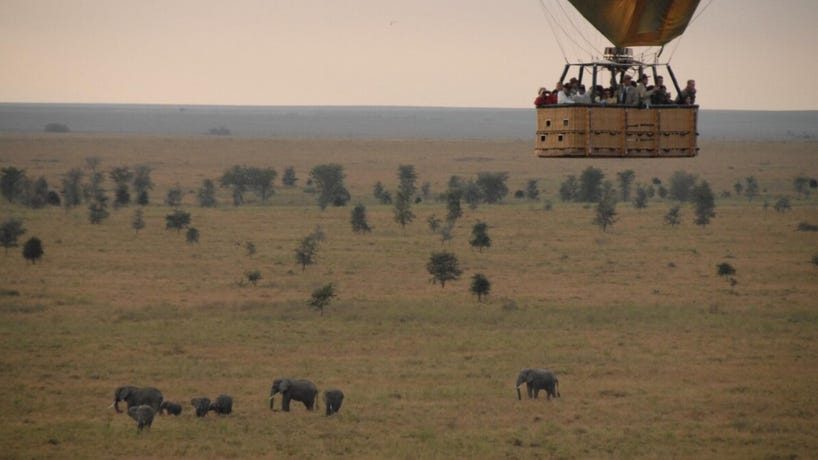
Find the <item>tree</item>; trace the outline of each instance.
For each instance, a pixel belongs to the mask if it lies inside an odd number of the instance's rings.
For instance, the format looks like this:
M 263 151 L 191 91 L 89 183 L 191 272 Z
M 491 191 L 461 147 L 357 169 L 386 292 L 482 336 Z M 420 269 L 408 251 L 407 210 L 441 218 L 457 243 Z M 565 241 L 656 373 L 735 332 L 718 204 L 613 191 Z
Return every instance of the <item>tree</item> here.
M 142 208 L 139 208 L 135 211 L 131 226 L 135 231 L 137 233 L 146 226 L 143 216 L 143 212 Z
M 43 255 L 44 253 L 41 240 L 37 237 L 33 237 L 26 241 L 24 245 L 22 253 L 25 259 L 32 262 L 32 264 L 36 263 Z
M 491 240 L 487 232 L 488 226 L 485 222 L 477 221 L 479 222 L 475 223 L 472 229 L 472 239 L 468 242 L 472 247 L 477 248 L 481 253 L 483 248 L 487 248 L 491 246 Z
M 581 174 L 579 180 L 579 188 L 577 200 L 581 202 L 586 202 L 591 203 L 600 201 L 602 194 L 602 184 L 605 176 L 601 169 L 589 166 Z
M 453 223 L 462 216 L 463 212 L 461 204 L 461 198 L 462 192 L 458 190 L 454 190 L 450 189 L 446 194 L 447 212 L 446 218 L 447 222 Z
M 94 197 L 90 203 L 88 208 L 89 212 L 89 222 L 92 224 L 99 224 L 109 216 L 107 205 L 108 199 L 103 193 Z
M 798 176 L 793 179 L 793 185 L 794 189 L 798 195 L 800 199 L 805 199 L 809 197 L 811 191 L 809 187 L 809 178 L 804 176 Z
M 282 176 L 282 184 L 287 187 L 294 187 L 298 179 L 297 179 L 294 168 L 293 166 L 286 167 Z
M 329 283 L 314 290 L 311 297 L 309 304 L 311 307 L 320 311 L 321 316 L 323 316 L 325 307 L 329 305 L 333 298 L 337 297 L 333 283 Z
M 424 181 L 420 189 L 421 193 L 421 197 L 422 196 L 424 200 L 429 200 L 431 196 L 431 186 L 430 182 L 426 181 Z
M 615 200 L 611 197 L 604 198 L 606 199 L 601 199 L 597 205 L 594 218 L 593 223 L 599 226 L 604 233 L 610 225 L 611 227 L 616 220 Z
M 664 222 L 673 227 L 681 223 L 681 209 L 679 205 L 675 205 L 670 208 L 668 212 L 664 217 Z
M 128 166 L 121 166 L 119 167 L 115 167 L 109 172 L 109 176 L 115 184 L 115 189 L 114 208 L 130 205 L 131 197 L 129 190 L 129 185 L 135 175 Z
M 263 278 L 262 277 L 261 272 L 258 270 L 253 270 L 245 272 L 245 276 L 250 283 L 254 286 L 256 286 L 258 281 Z
M 176 209 L 173 213 L 166 215 L 166 230 L 175 229 L 179 234 L 181 230 L 189 225 L 191 221 L 191 215 L 187 212 L 180 209 Z
M 134 169 L 133 187 L 137 197 L 136 203 L 143 206 L 149 204 L 149 191 L 154 188 L 154 184 L 151 180 L 150 176 L 152 169 L 146 165 L 137 165 Z
M 253 191 L 260 198 L 262 202 L 267 202 L 271 196 L 275 193 L 274 187 L 274 183 L 277 173 L 275 169 L 271 168 L 260 168 L 252 167 L 246 169 L 245 175 L 246 173 L 248 184 L 248 188 Z
M 570 174 L 561 184 L 559 190 L 559 196 L 562 201 L 577 201 L 579 196 L 579 182 L 576 176 Z
M 508 174 L 504 172 L 479 172 L 475 182 L 483 194 L 483 200 L 487 203 L 492 204 L 500 202 L 509 192 L 506 182 L 508 178 Z
M 329 205 L 338 206 L 345 206 L 351 197 L 344 184 L 345 175 L 343 171 L 343 167 L 339 164 L 332 163 L 330 164 L 323 164 L 313 167 L 310 173 L 310 177 L 314 182 L 319 193 L 318 200 L 319 207 L 323 210 Z
M 430 229 L 433 233 L 437 233 L 437 232 L 441 227 L 442 221 L 439 217 L 435 215 L 431 215 L 427 220 Z
M 741 181 L 737 181 L 733 186 L 734 189 L 736 193 L 736 195 L 740 195 L 743 193 L 744 187 Z
M 191 244 L 196 243 L 198 243 L 199 239 L 200 233 L 195 227 L 189 227 L 186 233 L 186 241 Z
M 722 277 L 731 276 L 735 274 L 736 272 L 735 268 L 730 264 L 726 262 L 722 262 L 724 263 L 717 264 L 717 275 Z
M 453 239 L 453 222 L 448 222 L 439 229 L 438 233 L 441 240 L 441 244 L 445 244 Z
M 28 206 L 34 209 L 39 209 L 49 204 L 49 186 L 45 176 L 41 176 L 33 182 L 28 184 L 28 189 L 26 194 L 25 192 L 25 201 Z
M 715 197 L 707 181 L 703 180 L 691 190 L 691 197 L 694 207 L 695 218 L 694 223 L 703 227 L 710 223 L 710 219 L 715 216 Z
M 62 188 L 61 192 L 63 196 L 63 206 L 67 209 L 80 205 L 83 199 L 82 185 L 82 181 L 84 174 L 80 168 L 73 168 L 66 173 L 62 178 Z
M 415 218 L 415 214 L 411 211 L 411 196 L 407 195 L 404 190 L 397 191 L 394 209 L 394 220 L 400 224 L 402 228 L 403 228 Z
M 99 200 L 99 197 L 106 195 L 103 186 L 106 177 L 99 168 L 101 162 L 101 158 L 93 156 L 85 158 L 86 166 L 90 171 L 88 177 L 89 177 L 89 181 L 86 185 L 84 192 L 85 198 L 91 200 Z
M 168 190 L 165 200 L 165 204 L 171 207 L 176 207 L 180 205 L 182 201 L 184 193 L 180 184 L 176 183 L 175 185 Z
M 295 256 L 296 262 L 302 266 L 302 271 L 305 271 L 307 265 L 311 265 L 316 263 L 316 257 L 320 240 L 316 237 L 315 232 L 305 237 L 298 246 L 295 251 Z
M 692 189 L 695 185 L 697 180 L 697 176 L 683 171 L 676 171 L 671 176 L 669 180 L 670 184 L 667 193 L 670 198 L 681 202 L 685 202 L 689 201 Z M 661 188 L 659 189 L 660 196 L 662 196 Z
M 366 233 L 371 231 L 371 227 L 367 224 L 366 207 L 362 203 L 358 203 L 353 209 L 351 213 L 351 223 L 353 232 L 358 233 Z
M 617 176 L 621 192 L 622 192 L 622 201 L 630 201 L 630 196 L 631 186 L 635 177 L 635 172 L 629 169 L 617 173 Z
M 445 288 L 445 281 L 458 280 L 463 271 L 459 267 L 458 259 L 453 253 L 443 251 L 432 253 L 426 267 L 428 272 L 432 275 L 432 282 L 440 281 L 442 288 Z
M 744 194 L 750 202 L 760 194 L 760 188 L 756 178 L 754 176 L 750 176 L 745 178 L 746 185 L 744 190 Z
M 537 179 L 529 179 L 527 183 L 525 193 L 525 197 L 529 200 L 535 201 L 539 200 L 540 192 L 537 186 Z
M 790 201 L 788 197 L 784 196 L 779 198 L 776 202 L 773 207 L 776 212 L 783 213 L 791 209 Z
M 647 207 L 648 199 L 648 195 L 647 188 L 643 185 L 639 184 L 636 190 L 636 195 L 633 202 L 635 208 L 642 209 Z
M 26 231 L 22 224 L 22 220 L 15 218 L 9 218 L 0 225 L 0 244 L 4 247 L 6 255 L 8 251 L 8 248 L 18 246 L 18 238 L 23 235 Z
M 251 241 L 246 241 L 245 246 L 246 253 L 248 257 L 252 257 L 257 251 L 256 245 Z
M 483 297 L 489 294 L 491 287 L 490 281 L 488 280 L 486 276 L 481 273 L 477 273 L 472 276 L 472 280 L 470 288 L 470 292 L 478 297 L 478 302 L 482 302 Z
M 197 198 L 201 207 L 210 207 L 208 208 L 216 207 L 217 203 L 216 194 L 216 186 L 213 180 L 208 178 L 203 180 L 202 184 L 197 193 Z
M 25 170 L 10 166 L 0 169 L 0 192 L 5 199 L 9 202 L 15 202 L 19 200 L 25 192 L 25 188 L 28 180 L 25 173 Z
M 399 165 L 398 170 L 398 177 L 399 181 L 398 190 L 411 199 L 417 192 L 416 186 L 417 176 L 414 166 L 410 165 Z
M 462 191 L 460 195 L 463 201 L 468 205 L 471 210 L 476 210 L 480 203 L 485 200 L 485 195 L 484 191 L 479 184 L 470 179 L 459 188 L 450 188 L 450 190 L 458 190 Z

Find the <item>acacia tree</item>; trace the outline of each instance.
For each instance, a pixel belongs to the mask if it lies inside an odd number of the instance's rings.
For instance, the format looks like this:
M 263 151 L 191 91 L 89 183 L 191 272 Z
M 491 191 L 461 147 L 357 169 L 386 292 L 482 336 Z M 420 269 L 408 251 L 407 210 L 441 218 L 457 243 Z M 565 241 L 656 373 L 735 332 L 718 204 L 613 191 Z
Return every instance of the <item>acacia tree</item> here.
M 527 183 L 525 193 L 525 197 L 529 200 L 535 201 L 539 200 L 540 192 L 537 185 L 537 179 L 529 179 Z
M 34 264 L 42 257 L 44 253 L 41 240 L 36 237 L 32 237 L 25 243 L 22 252 L 23 256 L 26 260 L 30 261 Z
M 311 265 L 315 263 L 320 239 L 317 234 L 314 232 L 304 238 L 295 250 L 295 256 L 296 262 L 302 266 L 302 271 L 305 271 L 307 265 Z
M 82 186 L 82 181 L 84 174 L 80 168 L 73 168 L 62 176 L 62 187 L 61 192 L 63 196 L 63 206 L 67 209 L 80 205 L 82 202 L 83 197 Z
M 402 228 L 403 228 L 415 218 L 415 214 L 411 211 L 411 196 L 401 189 L 396 194 L 396 198 L 394 208 L 394 220 L 400 224 Z
M 597 205 L 594 218 L 593 223 L 599 226 L 602 231 L 605 232 L 609 226 L 612 226 L 616 219 L 615 201 L 611 196 L 604 199 L 601 199 Z
M 295 187 L 297 180 L 298 180 L 296 176 L 294 167 L 289 166 L 286 167 L 282 176 L 282 184 L 287 187 Z
M 203 180 L 201 187 L 198 191 L 197 196 L 199 203 L 201 207 L 216 207 L 217 201 L 215 196 L 216 192 L 216 187 L 214 181 L 208 178 Z
M 576 200 L 582 202 L 600 202 L 602 194 L 602 186 L 605 175 L 601 169 L 589 166 L 581 174 L 579 178 L 578 189 Z
M 485 222 L 477 221 L 479 222 L 475 223 L 472 229 L 472 239 L 468 242 L 472 247 L 477 248 L 480 253 L 483 248 L 487 248 L 491 246 L 491 240 L 487 232 L 488 226 Z
M 181 230 L 189 225 L 191 221 L 191 215 L 187 212 L 180 209 L 176 209 L 173 213 L 166 215 L 166 230 L 175 229 L 179 234 Z
M 500 202 L 509 192 L 506 182 L 508 178 L 508 174 L 504 172 L 479 172 L 475 182 L 482 192 L 483 196 L 483 200 L 487 203 L 492 204 Z
M 0 194 L 9 202 L 14 202 L 19 200 L 25 192 L 25 188 L 28 181 L 25 170 L 10 166 L 0 169 Z
M 0 225 L 0 244 L 4 247 L 6 255 L 10 247 L 16 247 L 18 244 L 18 238 L 23 235 L 26 231 L 22 224 L 22 220 L 15 218 L 9 218 Z
M 176 207 L 180 205 L 182 201 L 184 193 L 180 184 L 178 182 L 168 190 L 165 200 L 165 204 L 172 207 Z
M 333 283 L 329 283 L 314 290 L 308 304 L 313 308 L 319 310 L 321 316 L 323 316 L 325 307 L 329 305 L 334 298 L 337 297 Z
M 142 208 L 139 208 L 135 211 L 131 226 L 135 231 L 137 233 L 146 226 L 143 216 L 143 212 Z
M 353 209 L 351 213 L 351 223 L 353 232 L 358 233 L 366 233 L 372 230 L 367 221 L 366 212 L 366 207 L 362 203 L 358 203 Z
M 189 227 L 186 233 L 186 241 L 191 244 L 196 243 L 198 243 L 200 234 L 199 230 L 194 227 Z
M 694 210 L 696 217 L 694 221 L 696 224 L 703 227 L 710 223 L 710 219 L 715 216 L 715 200 L 714 195 L 707 181 L 703 180 L 691 190 L 691 199 L 694 205 Z
M 678 205 L 673 205 L 665 215 L 664 218 L 665 223 L 673 227 L 681 223 L 681 207 Z
M 629 169 L 617 173 L 617 177 L 622 195 L 622 201 L 630 201 L 630 196 L 631 186 L 635 177 L 635 172 Z
M 134 169 L 133 187 L 137 196 L 136 203 L 143 206 L 149 204 L 149 191 L 154 188 L 154 184 L 151 179 L 150 176 L 152 169 L 146 165 L 137 165 Z
M 633 202 L 634 207 L 638 209 L 642 209 L 647 207 L 648 199 L 648 192 L 647 188 L 643 185 L 639 184 L 636 189 L 636 195 Z
M 478 302 L 482 302 L 483 297 L 489 294 L 491 288 L 491 284 L 487 277 L 481 273 L 477 273 L 472 276 L 472 280 L 470 288 L 470 292 L 478 297 Z
M 446 194 L 447 212 L 446 221 L 452 224 L 458 219 L 462 216 L 463 212 L 461 204 L 462 191 L 454 189 L 450 189 Z
M 410 165 L 399 165 L 398 170 L 398 177 L 399 181 L 398 190 L 410 199 L 416 194 L 417 190 L 416 186 L 417 176 L 414 166 Z
M 109 172 L 109 176 L 115 184 L 114 208 L 130 205 L 131 197 L 129 189 L 129 184 L 132 180 L 134 175 L 128 166 L 121 166 L 119 167 L 115 167 Z
M 463 271 L 459 267 L 458 259 L 453 253 L 445 251 L 441 251 L 432 253 L 426 267 L 428 272 L 432 275 L 433 284 L 440 280 L 441 288 L 445 288 L 446 281 L 454 280 L 458 280 Z
M 328 205 L 337 206 L 345 206 L 351 198 L 344 184 L 345 175 L 340 164 L 331 163 L 329 164 L 323 164 L 313 167 L 310 173 L 310 177 L 313 181 L 318 191 L 318 202 L 319 206 L 323 211 Z

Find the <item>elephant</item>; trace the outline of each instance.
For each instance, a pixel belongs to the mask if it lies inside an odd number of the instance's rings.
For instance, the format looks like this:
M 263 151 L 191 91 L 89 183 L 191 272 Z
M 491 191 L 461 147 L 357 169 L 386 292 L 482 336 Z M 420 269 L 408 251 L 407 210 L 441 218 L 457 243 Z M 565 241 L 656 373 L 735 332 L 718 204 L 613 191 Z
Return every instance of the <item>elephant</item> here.
M 341 390 L 335 389 L 329 389 L 324 391 L 323 395 L 323 399 L 326 409 L 326 416 L 329 416 L 339 411 L 341 407 L 344 398 L 344 394 Z
M 120 401 L 126 401 L 128 411 L 133 406 L 147 405 L 152 407 L 155 413 L 159 412 L 163 397 L 162 393 L 158 389 L 151 387 L 146 387 L 142 388 L 131 386 L 123 386 L 116 389 L 115 394 L 115 400 L 112 405 L 118 413 L 122 412 L 118 405 Z
M 220 415 L 227 415 L 232 412 L 233 398 L 228 395 L 223 394 L 218 396 L 214 402 L 210 404 L 209 409 L 215 412 Z
M 192 404 L 196 411 L 196 417 L 202 417 L 206 416 L 211 407 L 211 403 L 210 399 L 205 397 L 195 398 L 191 400 L 191 404 Z
M 523 368 L 517 377 L 516 388 L 519 400 L 521 397 L 520 386 L 524 383 L 526 384 L 527 394 L 529 399 L 533 398 L 536 399 L 540 390 L 544 389 L 547 393 L 547 399 L 560 397 L 559 388 L 559 382 L 555 373 L 548 369 L 535 369 Z
M 128 415 L 137 422 L 137 432 L 141 432 L 144 427 L 150 428 L 156 412 L 151 405 L 142 404 L 144 405 L 135 406 L 128 408 Z
M 161 403 L 159 413 L 161 416 L 163 413 L 163 411 L 166 411 L 168 415 L 175 415 L 177 416 L 181 414 L 182 410 L 182 406 L 177 403 L 165 400 Z
M 290 401 L 294 400 L 302 402 L 309 411 L 315 410 L 315 399 L 318 391 L 314 383 L 308 380 L 283 378 L 281 379 L 275 379 L 271 388 L 270 398 L 270 409 L 273 410 L 274 406 L 274 396 L 278 393 L 282 393 L 282 411 L 289 412 L 290 407 Z

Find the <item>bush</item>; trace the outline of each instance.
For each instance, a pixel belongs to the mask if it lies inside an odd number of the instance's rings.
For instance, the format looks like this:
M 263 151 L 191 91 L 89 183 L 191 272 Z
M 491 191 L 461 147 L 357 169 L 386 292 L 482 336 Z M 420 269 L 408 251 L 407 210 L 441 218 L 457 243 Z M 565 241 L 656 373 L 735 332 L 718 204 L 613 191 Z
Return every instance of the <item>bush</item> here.
M 44 253 L 41 240 L 36 237 L 32 237 L 25 243 L 23 249 L 22 253 L 24 258 L 29 261 L 35 263 L 42 257 Z
M 797 231 L 803 231 L 818 232 L 818 225 L 811 224 L 806 222 L 800 222 L 797 227 Z

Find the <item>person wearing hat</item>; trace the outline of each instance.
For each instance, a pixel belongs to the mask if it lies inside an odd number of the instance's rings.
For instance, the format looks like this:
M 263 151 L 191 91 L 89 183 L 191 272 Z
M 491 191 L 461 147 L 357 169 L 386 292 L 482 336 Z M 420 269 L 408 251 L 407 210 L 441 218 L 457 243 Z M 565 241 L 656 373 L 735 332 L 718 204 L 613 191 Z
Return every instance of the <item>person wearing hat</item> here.
M 637 85 L 637 90 L 639 99 L 638 104 L 641 107 L 649 107 L 651 101 L 651 97 L 654 92 L 654 87 L 648 87 L 649 78 L 647 74 L 642 74 Z
M 622 105 L 635 106 L 639 105 L 639 95 L 637 89 L 633 85 L 631 76 L 626 74 L 623 78 L 622 84 L 618 86 L 616 91 L 617 103 Z
M 679 94 L 676 100 L 676 103 L 679 104 L 694 105 L 696 96 L 695 80 L 687 80 L 687 85 Z

